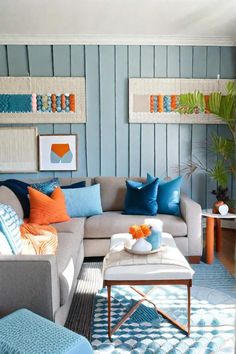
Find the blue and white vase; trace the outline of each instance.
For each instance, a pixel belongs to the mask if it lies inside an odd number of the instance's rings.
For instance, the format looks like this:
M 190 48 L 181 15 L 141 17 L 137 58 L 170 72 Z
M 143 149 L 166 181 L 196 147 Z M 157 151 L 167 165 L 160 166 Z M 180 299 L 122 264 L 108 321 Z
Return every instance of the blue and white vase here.
M 146 241 L 150 243 L 152 246 L 152 250 L 156 250 L 156 249 L 160 248 L 162 240 L 162 229 L 163 223 L 159 220 L 152 220 L 151 224 L 151 235 L 146 238 Z

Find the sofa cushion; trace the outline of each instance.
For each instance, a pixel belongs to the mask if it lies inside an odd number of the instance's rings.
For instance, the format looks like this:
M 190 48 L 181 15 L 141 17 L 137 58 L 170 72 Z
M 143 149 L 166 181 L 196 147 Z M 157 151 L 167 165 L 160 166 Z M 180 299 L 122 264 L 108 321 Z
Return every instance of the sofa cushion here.
M 12 190 L 5 186 L 0 186 L 0 203 L 5 204 L 11 206 L 14 211 L 15 211 L 19 218 L 23 219 L 24 215 L 24 212 L 21 204 L 19 200 L 15 194 Z
M 74 232 L 58 232 L 58 241 L 57 258 L 58 270 L 60 285 L 60 299 L 61 305 L 65 304 L 70 293 L 74 279 L 77 274 L 75 269 L 80 248 L 82 244 L 84 227 L 84 218 L 78 219 L 73 219 L 69 222 L 65 223 L 67 227 L 70 225 Z M 59 228 L 63 229 L 62 222 Z M 59 224 L 54 225 L 58 226 Z
M 119 233 L 128 232 L 130 225 L 135 224 L 140 224 L 145 223 L 145 219 L 158 219 L 162 220 L 163 224 L 163 231 L 171 234 L 174 236 L 183 236 L 187 235 L 187 226 L 183 219 L 179 217 L 171 215 L 167 215 L 161 214 L 153 217 L 141 215 L 125 215 L 120 212 L 122 211 L 114 211 L 110 212 L 105 212 L 101 215 L 92 216 L 86 220 L 85 229 L 85 234 L 84 238 L 108 238 L 115 233 Z
M 86 218 L 82 218 L 72 218 L 68 221 L 59 223 L 56 223 L 50 224 L 55 227 L 58 233 L 62 232 L 65 233 L 74 233 L 80 235 L 80 234 L 83 235 L 84 233 L 84 226 Z
M 127 179 L 126 177 L 95 177 L 93 182 L 101 184 L 100 185 L 101 191 L 101 199 L 103 211 L 119 211 L 124 209 L 124 205 L 126 190 L 126 183 L 125 183 Z M 138 177 L 131 177 L 132 180 L 144 182 L 146 179 Z

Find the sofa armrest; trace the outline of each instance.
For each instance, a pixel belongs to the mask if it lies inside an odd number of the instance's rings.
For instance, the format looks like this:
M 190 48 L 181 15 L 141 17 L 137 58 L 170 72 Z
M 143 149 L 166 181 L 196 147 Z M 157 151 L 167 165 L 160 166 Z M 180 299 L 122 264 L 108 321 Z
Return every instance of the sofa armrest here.
M 60 291 L 56 257 L 52 255 L 39 256 L 31 255 L 4 256 L 0 254 L 0 317 L 10 313 L 19 308 L 26 308 L 51 320 L 54 320 L 54 315 L 60 304 Z
M 191 256 L 202 255 L 202 227 L 201 222 L 202 218 L 201 213 L 201 206 L 186 195 L 187 194 L 181 193 L 180 204 L 181 214 L 187 225 L 188 247 L 188 255 Z

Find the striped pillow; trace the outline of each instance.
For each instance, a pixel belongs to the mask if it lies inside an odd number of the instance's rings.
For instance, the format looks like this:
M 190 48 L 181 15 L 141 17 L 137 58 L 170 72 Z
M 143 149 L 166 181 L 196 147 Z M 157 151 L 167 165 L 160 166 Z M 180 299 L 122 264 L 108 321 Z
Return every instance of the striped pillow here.
M 21 253 L 22 249 L 22 244 L 20 230 L 20 226 L 22 222 L 22 221 L 17 215 L 15 211 L 9 206 L 4 204 L 0 204 L 0 230 L 4 235 L 11 249 L 13 254 L 17 254 Z

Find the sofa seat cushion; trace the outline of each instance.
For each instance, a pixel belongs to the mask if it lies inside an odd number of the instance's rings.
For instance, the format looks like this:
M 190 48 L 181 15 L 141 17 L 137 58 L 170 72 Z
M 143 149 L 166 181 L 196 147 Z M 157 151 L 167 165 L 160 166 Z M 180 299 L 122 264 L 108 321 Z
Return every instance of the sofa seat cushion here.
M 64 227 L 64 231 L 60 231 L 57 226 L 58 233 L 58 241 L 57 258 L 58 270 L 60 285 L 60 300 L 62 306 L 66 301 L 70 293 L 72 286 L 74 280 L 77 275 L 76 265 L 78 256 L 79 254 L 79 250 L 82 245 L 84 230 L 84 218 L 77 219 L 71 219 L 71 222 L 61 223 L 60 228 L 62 230 Z M 58 224 L 53 225 L 58 226 Z M 68 225 L 61 225 L 66 224 Z
M 174 236 L 187 236 L 187 226 L 183 219 L 179 217 L 171 215 L 159 214 L 157 216 L 133 215 L 125 215 L 120 211 L 112 211 L 110 212 L 105 212 L 101 215 L 93 216 L 87 219 L 85 226 L 85 234 L 84 238 L 90 239 L 110 238 L 113 234 L 126 232 L 127 234 L 129 227 L 133 224 L 140 224 L 145 223 L 145 219 L 155 219 L 157 218 L 163 221 L 163 231 L 171 234 Z
M 81 217 L 79 218 L 72 218 L 68 221 L 64 222 L 50 224 L 54 227 L 55 227 L 58 233 L 62 232 L 67 233 L 75 233 L 83 236 L 84 232 L 84 227 L 86 218 Z

